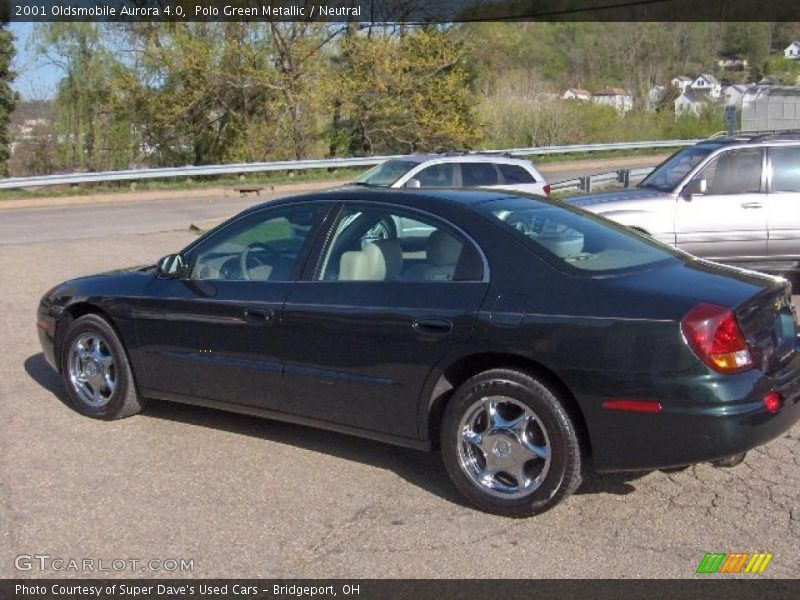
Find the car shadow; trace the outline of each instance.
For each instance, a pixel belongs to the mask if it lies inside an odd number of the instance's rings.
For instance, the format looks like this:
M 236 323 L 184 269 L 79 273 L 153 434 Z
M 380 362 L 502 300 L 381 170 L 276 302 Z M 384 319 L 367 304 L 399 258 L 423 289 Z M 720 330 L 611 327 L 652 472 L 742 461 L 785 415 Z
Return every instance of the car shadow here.
M 457 491 L 450 481 L 438 452 L 425 453 L 380 442 L 306 426 L 259 418 L 202 407 L 169 402 L 150 400 L 143 414 L 146 417 L 210 428 L 240 435 L 245 435 L 325 454 L 391 471 L 410 483 L 455 504 L 472 508 Z M 632 483 L 647 472 L 600 474 L 589 471 L 576 494 L 603 494 L 626 495 L 636 491 Z M 46 361 L 42 352 L 29 357 L 24 364 L 25 371 L 32 379 L 70 409 L 75 410 L 64 389 L 61 379 Z

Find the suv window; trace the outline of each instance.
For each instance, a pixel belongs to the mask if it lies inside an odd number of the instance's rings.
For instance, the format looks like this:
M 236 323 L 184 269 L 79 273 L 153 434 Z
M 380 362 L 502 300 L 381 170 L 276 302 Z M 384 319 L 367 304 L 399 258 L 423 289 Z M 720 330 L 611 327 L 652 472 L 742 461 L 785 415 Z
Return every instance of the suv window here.
M 518 165 L 498 163 L 497 165 L 504 179 L 506 184 L 523 184 L 536 183 L 535 178 L 524 168 Z
M 763 154 L 761 149 L 753 148 L 744 148 L 724 152 L 713 159 L 695 178 L 707 180 L 707 195 L 729 195 L 749 193 L 758 193 L 761 189 L 762 161 Z
M 333 237 L 325 253 L 317 278 L 323 281 L 389 281 L 422 282 L 481 281 L 483 274 L 482 260 L 476 248 L 451 228 L 435 219 L 403 211 L 369 208 L 352 207 L 344 210 L 335 228 Z
M 201 243 L 190 276 L 193 280 L 289 281 L 301 250 L 322 208 L 320 205 L 269 209 L 238 221 Z
M 494 164 L 488 163 L 476 163 L 460 163 L 461 173 L 463 186 L 467 187 L 499 185 L 498 174 Z
M 454 168 L 453 164 L 435 164 L 423 169 L 414 176 L 420 183 L 424 187 L 452 187 L 455 185 L 454 180 Z
M 771 188 L 773 192 L 800 192 L 800 147 L 778 147 L 769 149 L 772 165 L 772 184 Z

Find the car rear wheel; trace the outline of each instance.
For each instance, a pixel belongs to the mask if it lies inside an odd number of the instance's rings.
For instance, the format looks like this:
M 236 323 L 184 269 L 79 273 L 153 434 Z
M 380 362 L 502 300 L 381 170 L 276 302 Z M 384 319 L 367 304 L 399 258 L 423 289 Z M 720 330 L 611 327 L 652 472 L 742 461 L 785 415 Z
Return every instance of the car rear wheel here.
M 122 343 L 111 325 L 103 318 L 93 313 L 77 319 L 69 324 L 62 343 L 61 367 L 62 376 L 72 403 L 79 412 L 89 417 L 108 420 L 126 417 L 140 412 L 143 407 L 143 401 L 136 392 L 131 369 Z
M 576 490 L 580 484 L 582 464 L 578 435 L 567 411 L 555 392 L 539 379 L 520 371 L 494 368 L 468 380 L 458 389 L 446 408 L 442 424 L 441 449 L 446 468 L 455 485 L 467 499 L 485 511 L 512 517 L 523 517 L 535 515 L 551 508 Z

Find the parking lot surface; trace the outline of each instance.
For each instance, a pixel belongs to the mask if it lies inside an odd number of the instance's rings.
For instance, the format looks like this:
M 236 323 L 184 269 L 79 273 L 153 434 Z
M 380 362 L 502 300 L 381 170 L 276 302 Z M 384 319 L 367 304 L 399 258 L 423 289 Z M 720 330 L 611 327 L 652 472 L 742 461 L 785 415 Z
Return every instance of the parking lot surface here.
M 0 302 L 0 552 L 0 577 L 88 576 L 93 573 L 17 571 L 13 560 L 20 555 L 46 555 L 68 559 L 192 559 L 192 573 L 122 571 L 119 576 L 272 577 L 692 577 L 705 552 L 771 552 L 775 555 L 763 577 L 796 577 L 800 532 L 800 427 L 750 454 L 744 464 L 732 469 L 718 469 L 705 464 L 674 472 L 590 475 L 577 494 L 552 511 L 528 520 L 511 520 L 484 514 L 466 506 L 450 483 L 438 456 L 308 428 L 168 403 L 152 403 L 142 415 L 116 422 L 91 421 L 69 408 L 58 377 L 43 360 L 36 336 L 34 313 L 39 297 L 52 285 L 69 277 L 148 262 L 189 242 L 193 236 L 184 229 L 139 235 L 114 231 L 81 238 L 0 244 L 5 275 Z

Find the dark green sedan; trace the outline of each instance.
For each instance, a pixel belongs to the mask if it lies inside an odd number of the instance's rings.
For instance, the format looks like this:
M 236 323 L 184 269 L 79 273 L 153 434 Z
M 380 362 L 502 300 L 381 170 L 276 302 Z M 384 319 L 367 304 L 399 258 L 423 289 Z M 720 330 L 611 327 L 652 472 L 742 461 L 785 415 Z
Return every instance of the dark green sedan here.
M 545 199 L 495 191 L 342 189 L 279 200 L 248 209 L 155 265 L 67 281 L 51 289 L 40 302 L 37 328 L 47 359 L 60 373 L 76 409 L 91 418 L 114 419 L 140 412 L 148 398 L 182 402 L 311 425 L 425 450 L 440 448 L 449 474 L 461 493 L 482 509 L 509 516 L 530 516 L 551 507 L 579 488 L 584 469 L 604 471 L 673 467 L 704 461 L 734 465 L 746 451 L 782 434 L 800 419 L 800 359 L 789 287 L 785 280 L 703 261 L 589 213 Z

